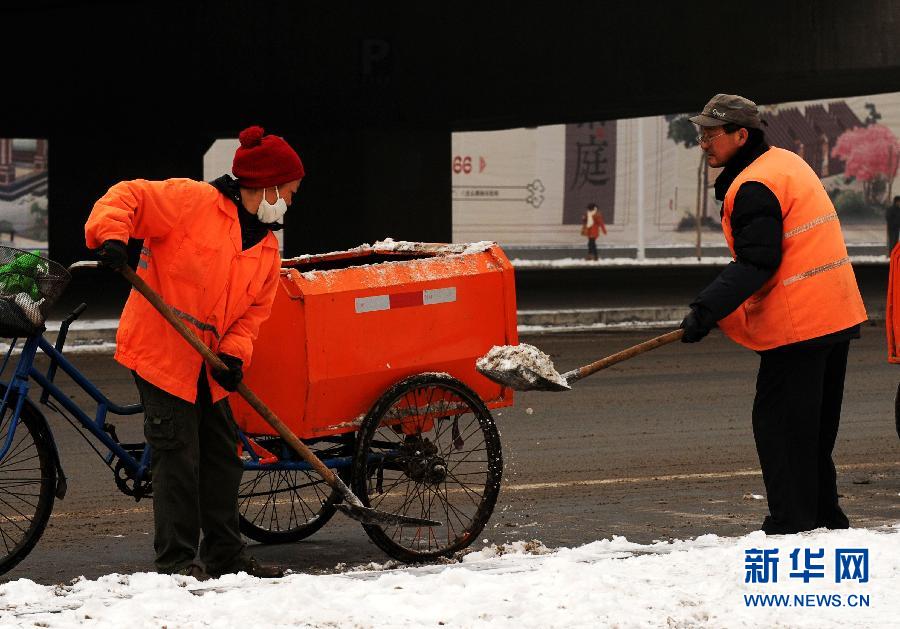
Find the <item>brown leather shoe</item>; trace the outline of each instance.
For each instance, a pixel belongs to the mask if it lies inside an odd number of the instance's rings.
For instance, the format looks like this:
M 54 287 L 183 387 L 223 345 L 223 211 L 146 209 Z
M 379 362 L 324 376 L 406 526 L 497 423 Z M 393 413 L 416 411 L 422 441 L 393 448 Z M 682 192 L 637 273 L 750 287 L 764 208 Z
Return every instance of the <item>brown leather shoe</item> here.
M 243 556 L 228 568 L 220 573 L 215 574 L 216 577 L 226 574 L 232 574 L 241 572 L 245 572 L 249 575 L 259 578 L 280 578 L 284 576 L 284 569 L 279 566 L 261 564 L 254 556 Z
M 182 576 L 189 576 L 194 578 L 198 581 L 205 581 L 211 579 L 211 577 L 202 566 L 192 563 L 187 566 L 173 573 Z
M 261 564 L 253 557 L 251 557 L 246 571 L 249 575 L 261 578 L 280 578 L 284 576 L 284 570 L 282 567 L 275 565 L 267 565 Z

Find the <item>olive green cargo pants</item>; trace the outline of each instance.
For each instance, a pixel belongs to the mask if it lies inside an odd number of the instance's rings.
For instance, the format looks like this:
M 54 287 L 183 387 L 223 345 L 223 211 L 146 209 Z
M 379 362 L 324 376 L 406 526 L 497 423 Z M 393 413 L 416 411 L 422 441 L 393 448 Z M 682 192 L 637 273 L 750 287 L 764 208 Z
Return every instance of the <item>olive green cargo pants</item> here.
M 199 560 L 212 575 L 226 572 L 246 559 L 239 527 L 237 497 L 242 474 L 242 464 L 237 454 L 238 433 L 227 398 L 213 405 L 205 371 L 201 369 L 196 403 L 187 402 L 164 391 L 134 374 L 144 409 L 144 434 L 152 449 L 151 465 L 155 530 L 154 534 L 155 566 L 160 573 L 174 573 L 196 562 L 199 541 Z

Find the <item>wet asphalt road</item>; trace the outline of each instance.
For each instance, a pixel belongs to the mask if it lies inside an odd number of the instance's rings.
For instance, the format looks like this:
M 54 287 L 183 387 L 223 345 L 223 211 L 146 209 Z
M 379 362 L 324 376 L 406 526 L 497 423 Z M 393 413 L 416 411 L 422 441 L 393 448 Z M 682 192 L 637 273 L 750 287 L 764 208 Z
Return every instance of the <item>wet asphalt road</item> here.
M 617 535 L 642 543 L 660 539 L 695 537 L 707 533 L 734 537 L 756 529 L 766 513 L 765 501 L 752 497 L 764 493 L 749 424 L 757 357 L 715 333 L 698 345 L 675 344 L 614 367 L 578 383 L 571 393 L 519 393 L 515 406 L 494 413 L 501 433 L 505 463 L 504 482 L 494 514 L 480 538 L 491 543 L 537 539 L 550 547 L 578 545 Z M 49 525 L 34 551 L 3 579 L 29 578 L 42 583 L 64 582 L 76 577 L 149 570 L 152 565 L 152 514 L 150 501 L 137 502 L 117 492 L 112 475 L 86 444 L 65 422 L 50 414 L 69 480 L 69 496 L 56 503 Z M 900 369 L 885 362 L 884 327 L 871 325 L 851 347 L 842 426 L 835 453 L 843 504 L 854 526 L 879 527 L 900 521 L 900 444 L 893 426 L 893 400 Z M 389 561 L 357 524 L 338 516 L 304 542 L 277 546 L 252 545 L 252 552 L 264 561 L 278 562 L 296 571 L 332 571 L 338 566 Z M 562 372 L 647 339 L 661 331 L 531 336 L 523 339 L 549 352 Z M 138 400 L 130 375 L 107 355 L 74 355 L 75 363 L 118 403 Z M 134 417 L 117 420 L 121 439 L 140 439 L 140 419 Z M 85 394 L 77 393 L 75 400 L 86 403 Z

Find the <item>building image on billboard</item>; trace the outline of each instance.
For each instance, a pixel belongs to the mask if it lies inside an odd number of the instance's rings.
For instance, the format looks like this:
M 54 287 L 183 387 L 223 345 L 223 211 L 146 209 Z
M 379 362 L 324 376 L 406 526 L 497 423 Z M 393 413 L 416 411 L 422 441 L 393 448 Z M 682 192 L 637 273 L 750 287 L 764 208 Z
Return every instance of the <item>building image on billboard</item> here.
M 39 250 L 46 253 L 48 245 L 48 143 L 46 139 L 26 139 L 0 138 L 0 245 L 12 246 L 20 249 Z
M 708 168 L 696 140 L 697 129 L 688 119 L 691 113 L 481 132 L 453 133 L 451 162 L 452 176 L 453 238 L 455 242 L 490 240 L 512 247 L 582 247 L 584 240 L 579 230 L 586 205 L 597 203 L 609 233 L 598 240 L 600 247 L 635 247 L 640 239 L 646 248 L 683 248 L 696 245 L 699 230 L 703 246 L 724 247 L 719 218 L 720 203 L 715 200 L 713 185 L 721 169 Z M 885 240 L 885 209 L 900 189 L 896 182 L 900 152 L 900 92 L 760 106 L 767 143 L 800 154 L 821 179 L 838 212 L 847 244 L 881 246 Z

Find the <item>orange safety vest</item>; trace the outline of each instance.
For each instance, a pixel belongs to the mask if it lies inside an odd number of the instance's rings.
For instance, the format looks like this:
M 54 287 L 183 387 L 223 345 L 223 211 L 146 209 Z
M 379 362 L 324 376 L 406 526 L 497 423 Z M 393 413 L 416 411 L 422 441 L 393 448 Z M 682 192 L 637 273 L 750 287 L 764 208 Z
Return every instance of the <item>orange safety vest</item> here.
M 262 241 L 244 252 L 236 205 L 210 184 L 186 179 L 172 179 L 164 181 L 135 180 L 117 183 L 95 204 L 85 226 L 86 245 L 93 250 L 109 239 L 127 242 L 131 237 L 144 240 L 137 272 L 213 351 L 233 355 L 249 366 L 258 327 L 270 314 L 280 274 L 280 258 L 277 240 L 270 231 Z M 196 401 L 198 377 L 203 359 L 139 293 L 132 291 L 125 305 L 117 333 L 116 360 L 152 384 L 186 401 Z M 229 394 L 210 378 L 213 402 Z
M 718 322 L 720 329 L 734 341 L 753 350 L 761 351 L 822 336 L 851 327 L 866 320 L 867 316 L 844 241 L 836 211 L 819 179 L 802 158 L 792 152 L 778 148 L 771 148 L 745 168 L 730 185 L 724 197 L 722 227 L 729 249 L 734 257 L 734 241 L 731 224 L 734 199 L 741 184 L 750 181 L 760 182 L 772 191 L 781 206 L 783 222 L 782 259 L 780 266 L 766 284 L 733 312 Z
M 886 314 L 886 328 L 888 347 L 888 363 L 900 363 L 897 344 L 900 337 L 900 289 L 895 289 L 895 284 L 900 281 L 900 246 L 895 246 L 890 255 L 889 278 L 887 291 Z

